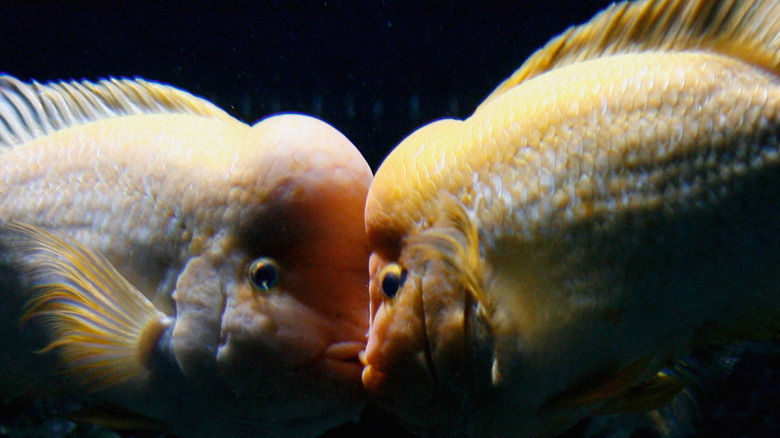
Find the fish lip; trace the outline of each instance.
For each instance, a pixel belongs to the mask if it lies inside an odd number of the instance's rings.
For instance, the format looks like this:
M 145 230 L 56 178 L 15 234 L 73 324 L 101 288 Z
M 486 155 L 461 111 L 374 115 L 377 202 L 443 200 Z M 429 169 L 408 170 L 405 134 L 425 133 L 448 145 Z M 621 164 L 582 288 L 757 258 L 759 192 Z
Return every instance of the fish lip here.
M 327 346 L 320 356 L 320 361 L 327 371 L 335 378 L 341 380 L 356 381 L 360 381 L 364 365 L 361 356 L 365 356 L 365 342 L 355 341 L 337 341 Z
M 365 350 L 365 342 L 357 341 L 337 341 L 327 347 L 323 352 L 323 357 L 330 359 L 341 360 L 355 360 L 359 359 L 360 353 Z

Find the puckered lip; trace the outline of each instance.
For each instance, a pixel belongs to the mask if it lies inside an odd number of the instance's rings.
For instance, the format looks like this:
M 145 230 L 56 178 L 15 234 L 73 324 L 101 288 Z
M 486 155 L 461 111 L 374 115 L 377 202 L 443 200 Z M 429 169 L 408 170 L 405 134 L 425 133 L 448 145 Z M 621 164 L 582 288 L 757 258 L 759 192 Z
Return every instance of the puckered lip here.
M 360 381 L 363 370 L 363 364 L 360 358 L 361 353 L 365 348 L 365 342 L 355 341 L 339 341 L 328 346 L 323 352 L 321 357 L 323 365 L 332 374 L 334 378 L 352 381 Z
M 374 395 L 379 393 L 379 389 L 385 384 L 386 376 L 385 374 L 377 370 L 369 364 L 364 362 L 364 366 L 362 370 L 361 379 L 368 394 Z M 363 361 L 364 354 L 363 354 L 360 361 Z

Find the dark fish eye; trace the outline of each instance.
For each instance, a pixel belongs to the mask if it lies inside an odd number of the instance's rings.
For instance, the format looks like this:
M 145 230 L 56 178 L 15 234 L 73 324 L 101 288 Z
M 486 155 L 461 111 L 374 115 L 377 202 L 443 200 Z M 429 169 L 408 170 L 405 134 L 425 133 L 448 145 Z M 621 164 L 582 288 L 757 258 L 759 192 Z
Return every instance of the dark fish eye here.
M 251 263 L 249 267 L 248 274 L 250 280 L 255 287 L 265 292 L 275 286 L 279 278 L 279 267 L 276 261 L 270 258 L 259 258 Z
M 401 268 L 399 264 L 394 263 L 384 267 L 380 273 L 381 288 L 384 295 L 389 299 L 394 298 L 406 280 L 407 272 L 406 270 Z

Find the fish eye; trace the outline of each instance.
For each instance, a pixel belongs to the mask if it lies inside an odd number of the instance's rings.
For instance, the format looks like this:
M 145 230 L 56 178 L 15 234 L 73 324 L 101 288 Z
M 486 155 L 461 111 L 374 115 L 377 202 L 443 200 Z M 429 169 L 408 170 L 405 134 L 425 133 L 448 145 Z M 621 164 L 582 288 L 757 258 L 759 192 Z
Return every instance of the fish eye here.
M 380 281 L 383 294 L 389 299 L 394 298 L 399 290 L 403 285 L 406 279 L 407 271 L 398 264 L 393 262 L 381 270 L 380 275 Z
M 248 274 L 250 280 L 255 287 L 265 292 L 275 286 L 279 278 L 279 267 L 276 261 L 270 258 L 264 258 L 260 258 L 252 262 L 249 267 Z

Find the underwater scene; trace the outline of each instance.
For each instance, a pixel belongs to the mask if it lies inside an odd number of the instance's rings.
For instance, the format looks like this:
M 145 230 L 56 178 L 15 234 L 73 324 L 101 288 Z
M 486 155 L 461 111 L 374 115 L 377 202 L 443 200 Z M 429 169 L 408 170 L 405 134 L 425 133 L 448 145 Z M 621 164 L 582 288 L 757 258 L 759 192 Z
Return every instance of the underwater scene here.
M 359 433 L 382 433 L 399 437 L 780 437 L 780 270 L 780 0 L 371 1 L 281 1 L 157 2 L 18 2 L 0 8 L 0 397 L 0 437 L 339 437 Z

